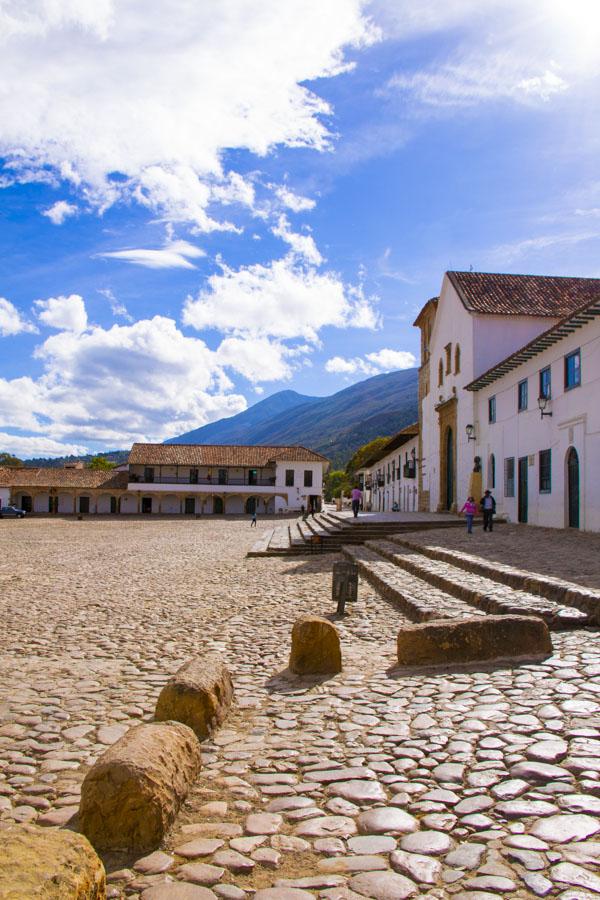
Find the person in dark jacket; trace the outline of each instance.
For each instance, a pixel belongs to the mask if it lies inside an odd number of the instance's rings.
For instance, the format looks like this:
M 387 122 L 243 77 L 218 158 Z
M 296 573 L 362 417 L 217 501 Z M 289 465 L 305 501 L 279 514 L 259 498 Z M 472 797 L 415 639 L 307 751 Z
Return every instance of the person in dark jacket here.
M 490 490 L 486 490 L 484 495 L 480 501 L 480 509 L 482 510 L 483 518 L 483 530 L 491 532 L 493 531 L 493 517 L 496 511 L 496 502 Z

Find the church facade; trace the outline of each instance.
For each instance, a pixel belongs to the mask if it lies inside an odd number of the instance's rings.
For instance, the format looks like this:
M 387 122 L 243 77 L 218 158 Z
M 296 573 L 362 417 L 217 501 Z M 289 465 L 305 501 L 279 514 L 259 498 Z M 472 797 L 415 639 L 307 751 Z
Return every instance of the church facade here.
M 512 521 L 548 526 L 600 531 L 600 481 L 597 476 L 600 459 L 600 279 L 505 275 L 470 272 L 446 272 L 439 297 L 427 301 L 414 324 L 421 329 L 421 364 L 419 376 L 419 436 L 418 469 L 419 505 L 422 511 L 459 511 L 469 494 L 478 499 L 489 488 L 496 498 L 498 512 Z

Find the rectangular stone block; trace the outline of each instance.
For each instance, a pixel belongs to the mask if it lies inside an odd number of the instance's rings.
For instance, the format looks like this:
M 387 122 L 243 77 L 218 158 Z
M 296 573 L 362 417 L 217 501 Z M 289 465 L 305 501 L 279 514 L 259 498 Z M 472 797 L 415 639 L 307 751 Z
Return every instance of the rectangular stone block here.
M 547 624 L 540 618 L 532 616 L 505 615 L 490 615 L 482 617 L 473 617 L 457 620 L 437 620 L 405 627 L 399 631 L 397 639 L 398 665 L 405 666 L 439 665 L 453 663 L 465 663 L 497 659 L 520 660 L 536 660 L 548 657 L 552 652 L 552 644 Z

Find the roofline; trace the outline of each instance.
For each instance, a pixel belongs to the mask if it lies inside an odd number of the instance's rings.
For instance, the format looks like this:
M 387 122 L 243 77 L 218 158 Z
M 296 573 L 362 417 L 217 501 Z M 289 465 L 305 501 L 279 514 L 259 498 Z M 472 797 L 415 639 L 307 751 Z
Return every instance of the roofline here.
M 162 447 L 175 448 L 179 447 L 184 448 L 230 448 L 253 449 L 286 450 L 294 449 L 297 450 L 303 450 L 309 453 L 320 457 L 324 460 L 329 463 L 329 459 L 320 453 L 302 445 L 297 445 L 293 444 L 289 445 L 255 444 L 229 444 L 169 443 L 134 442 L 129 453 L 130 455 L 135 447 Z
M 525 345 L 492 367 L 465 386 L 465 389 L 474 392 L 478 391 L 492 383 L 537 355 L 594 319 L 600 316 L 600 296 L 594 300 L 587 302 L 572 313 L 566 316 Z
M 543 278 L 555 280 L 560 279 L 564 280 L 595 281 L 600 284 L 600 279 L 590 278 L 576 278 L 576 276 L 546 275 L 538 275 L 522 273 L 510 273 L 456 270 L 448 270 L 445 274 L 450 281 L 463 305 L 468 312 L 473 315 L 494 316 L 492 315 L 531 318 L 557 318 L 556 314 L 535 312 L 530 314 L 522 311 L 516 312 L 502 312 L 498 313 L 476 310 L 470 305 L 454 275 L 487 275 L 497 277 L 505 277 L 538 279 Z M 568 316 L 575 315 L 578 311 L 577 309 L 574 313 L 569 313 Z
M 413 323 L 413 326 L 419 327 L 419 322 L 426 309 L 428 308 L 430 304 L 437 306 L 439 300 L 439 296 L 435 296 L 428 299 L 421 309 L 417 317 Z
M 418 438 L 419 430 L 418 422 L 403 429 L 390 438 L 386 444 L 380 450 L 366 460 L 361 469 L 369 468 L 384 457 L 393 450 L 397 449 L 417 436 Z M 416 430 L 409 432 L 409 428 Z

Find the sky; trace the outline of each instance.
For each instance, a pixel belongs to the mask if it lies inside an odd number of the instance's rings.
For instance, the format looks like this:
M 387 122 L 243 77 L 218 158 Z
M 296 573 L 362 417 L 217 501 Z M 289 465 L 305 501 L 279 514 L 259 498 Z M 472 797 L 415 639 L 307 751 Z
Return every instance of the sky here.
M 600 7 L 596 0 L 263 0 L 177 0 L 150 4 L 134 0 L 0 0 L 0 448 L 25 458 L 128 448 L 133 441 L 161 441 L 234 413 L 285 388 L 309 395 L 328 395 L 370 375 L 418 365 L 418 332 L 411 324 L 425 300 L 437 294 L 447 268 L 600 277 L 599 69 Z

